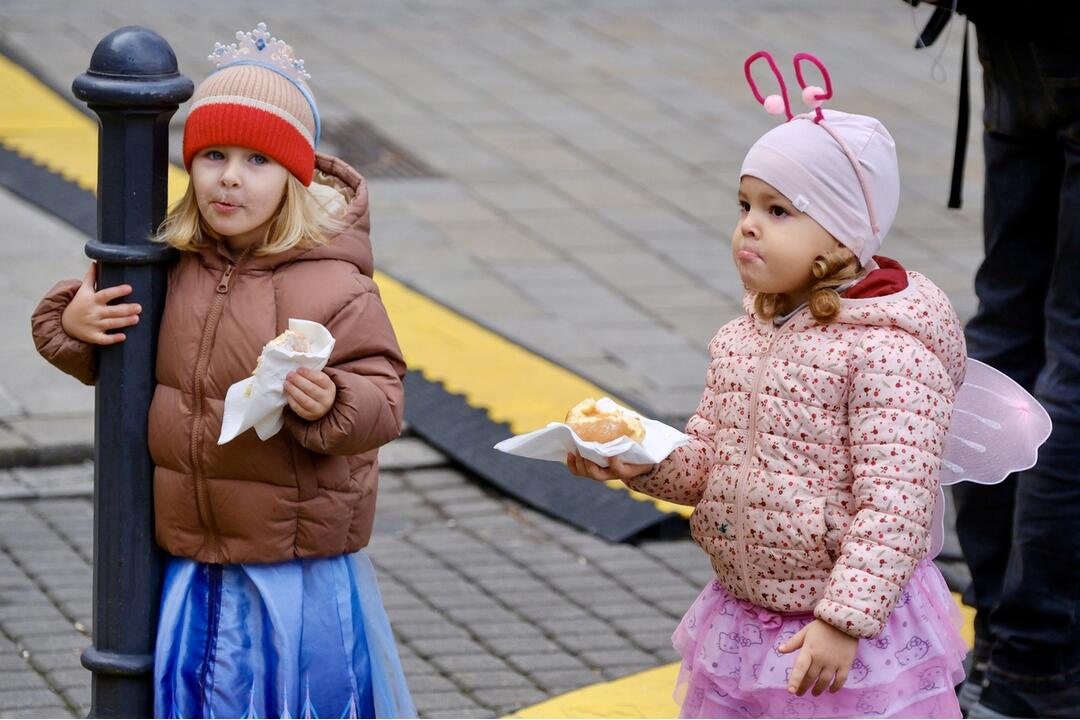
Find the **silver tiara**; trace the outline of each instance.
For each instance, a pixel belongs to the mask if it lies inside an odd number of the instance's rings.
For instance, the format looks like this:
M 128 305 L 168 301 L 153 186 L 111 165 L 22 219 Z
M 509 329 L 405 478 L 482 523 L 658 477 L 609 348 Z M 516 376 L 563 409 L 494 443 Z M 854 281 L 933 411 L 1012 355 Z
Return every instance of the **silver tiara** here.
M 236 33 L 236 42 L 226 45 L 215 42 L 214 51 L 207 57 L 218 69 L 233 64 L 259 64 L 275 69 L 296 83 L 310 79 L 310 74 L 306 71 L 303 60 L 294 57 L 292 48 L 286 43 L 270 35 L 264 22 L 259 22 L 253 30 L 248 32 L 240 31 Z

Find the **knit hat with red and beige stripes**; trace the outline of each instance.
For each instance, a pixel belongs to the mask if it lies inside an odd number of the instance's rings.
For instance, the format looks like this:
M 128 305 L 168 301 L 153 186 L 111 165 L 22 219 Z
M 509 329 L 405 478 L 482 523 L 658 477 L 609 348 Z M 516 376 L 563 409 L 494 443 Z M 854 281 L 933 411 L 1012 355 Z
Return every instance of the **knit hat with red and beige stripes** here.
M 197 87 L 184 129 L 183 154 L 185 166 L 190 170 L 192 160 L 199 151 L 208 147 L 230 145 L 250 148 L 266 155 L 283 166 L 307 187 L 312 181 L 320 125 L 317 107 L 305 81 L 308 77 L 301 60 L 294 59 L 288 45 L 270 36 L 262 22 L 253 32 L 237 33 L 238 42 L 227 46 L 217 44 L 210 59 L 220 67 Z

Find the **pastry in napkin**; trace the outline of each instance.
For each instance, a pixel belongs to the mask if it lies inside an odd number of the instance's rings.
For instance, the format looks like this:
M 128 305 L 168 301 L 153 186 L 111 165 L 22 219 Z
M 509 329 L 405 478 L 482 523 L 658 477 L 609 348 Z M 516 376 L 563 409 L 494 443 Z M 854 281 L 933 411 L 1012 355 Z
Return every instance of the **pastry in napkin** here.
M 635 418 L 641 425 L 641 439 L 639 443 L 627 435 L 622 435 L 608 442 L 589 441 L 584 439 L 566 423 L 549 423 L 546 427 L 505 439 L 494 446 L 496 450 L 523 457 L 564 463 L 567 453 L 575 453 L 603 467 L 608 467 L 610 457 L 617 457 L 626 462 L 642 464 L 659 463 L 677 448 L 689 442 L 689 436 L 661 422 L 647 418 L 619 405 L 609 398 L 604 397 L 592 404 L 601 415 L 611 415 L 617 413 L 622 416 Z M 582 402 L 587 407 L 593 407 Z
M 319 323 L 290 318 L 288 330 L 267 343 L 262 350 L 252 375 L 230 386 L 226 396 L 221 432 L 218 441 L 218 445 L 225 444 L 253 426 L 259 438 L 265 441 L 277 433 L 283 425 L 282 414 L 287 401 L 284 391 L 284 382 L 287 374 L 301 367 L 321 371 L 326 365 L 336 341 L 326 328 Z

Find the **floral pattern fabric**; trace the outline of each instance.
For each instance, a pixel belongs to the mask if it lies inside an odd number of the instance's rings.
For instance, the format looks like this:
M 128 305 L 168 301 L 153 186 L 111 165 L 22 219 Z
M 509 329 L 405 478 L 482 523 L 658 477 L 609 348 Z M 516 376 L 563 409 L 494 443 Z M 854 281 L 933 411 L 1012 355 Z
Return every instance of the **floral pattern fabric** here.
M 967 359 L 961 325 L 945 294 L 921 274 L 911 272 L 907 289 L 884 297 L 842 300 L 837 321 L 822 325 L 804 309 L 779 326 L 753 317 L 747 300 L 748 314 L 723 326 L 711 342 L 705 392 L 686 429 L 693 442 L 677 450 L 652 473 L 628 482 L 634 489 L 662 499 L 697 506 L 690 520 L 694 538 L 709 555 L 719 581 L 735 597 L 777 612 L 810 612 L 852 635 L 870 638 L 880 633 L 908 580 L 928 549 L 941 453 Z

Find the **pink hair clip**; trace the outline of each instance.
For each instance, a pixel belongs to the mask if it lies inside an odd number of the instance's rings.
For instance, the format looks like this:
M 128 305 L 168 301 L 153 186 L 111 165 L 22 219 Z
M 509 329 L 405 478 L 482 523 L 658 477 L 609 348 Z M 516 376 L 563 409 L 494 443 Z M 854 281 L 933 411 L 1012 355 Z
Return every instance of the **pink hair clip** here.
M 788 121 L 793 118 L 790 106 L 786 84 L 780 71 L 770 53 L 766 51 L 758 51 L 747 58 L 744 64 L 744 71 L 746 79 L 757 101 L 762 104 L 767 112 L 774 115 L 785 114 Z M 765 97 L 761 94 L 753 78 L 751 71 L 751 66 L 758 58 L 765 58 L 777 81 L 781 92 Z
M 815 112 L 814 122 L 820 123 L 823 117 L 820 105 L 825 101 L 832 98 L 833 94 L 830 76 L 824 64 L 812 54 L 804 52 L 799 52 L 792 58 L 798 82 L 802 91 L 802 97 L 805 104 Z M 820 86 L 809 85 L 805 82 L 800 63 L 804 60 L 808 60 L 817 66 L 826 85 L 824 91 Z

